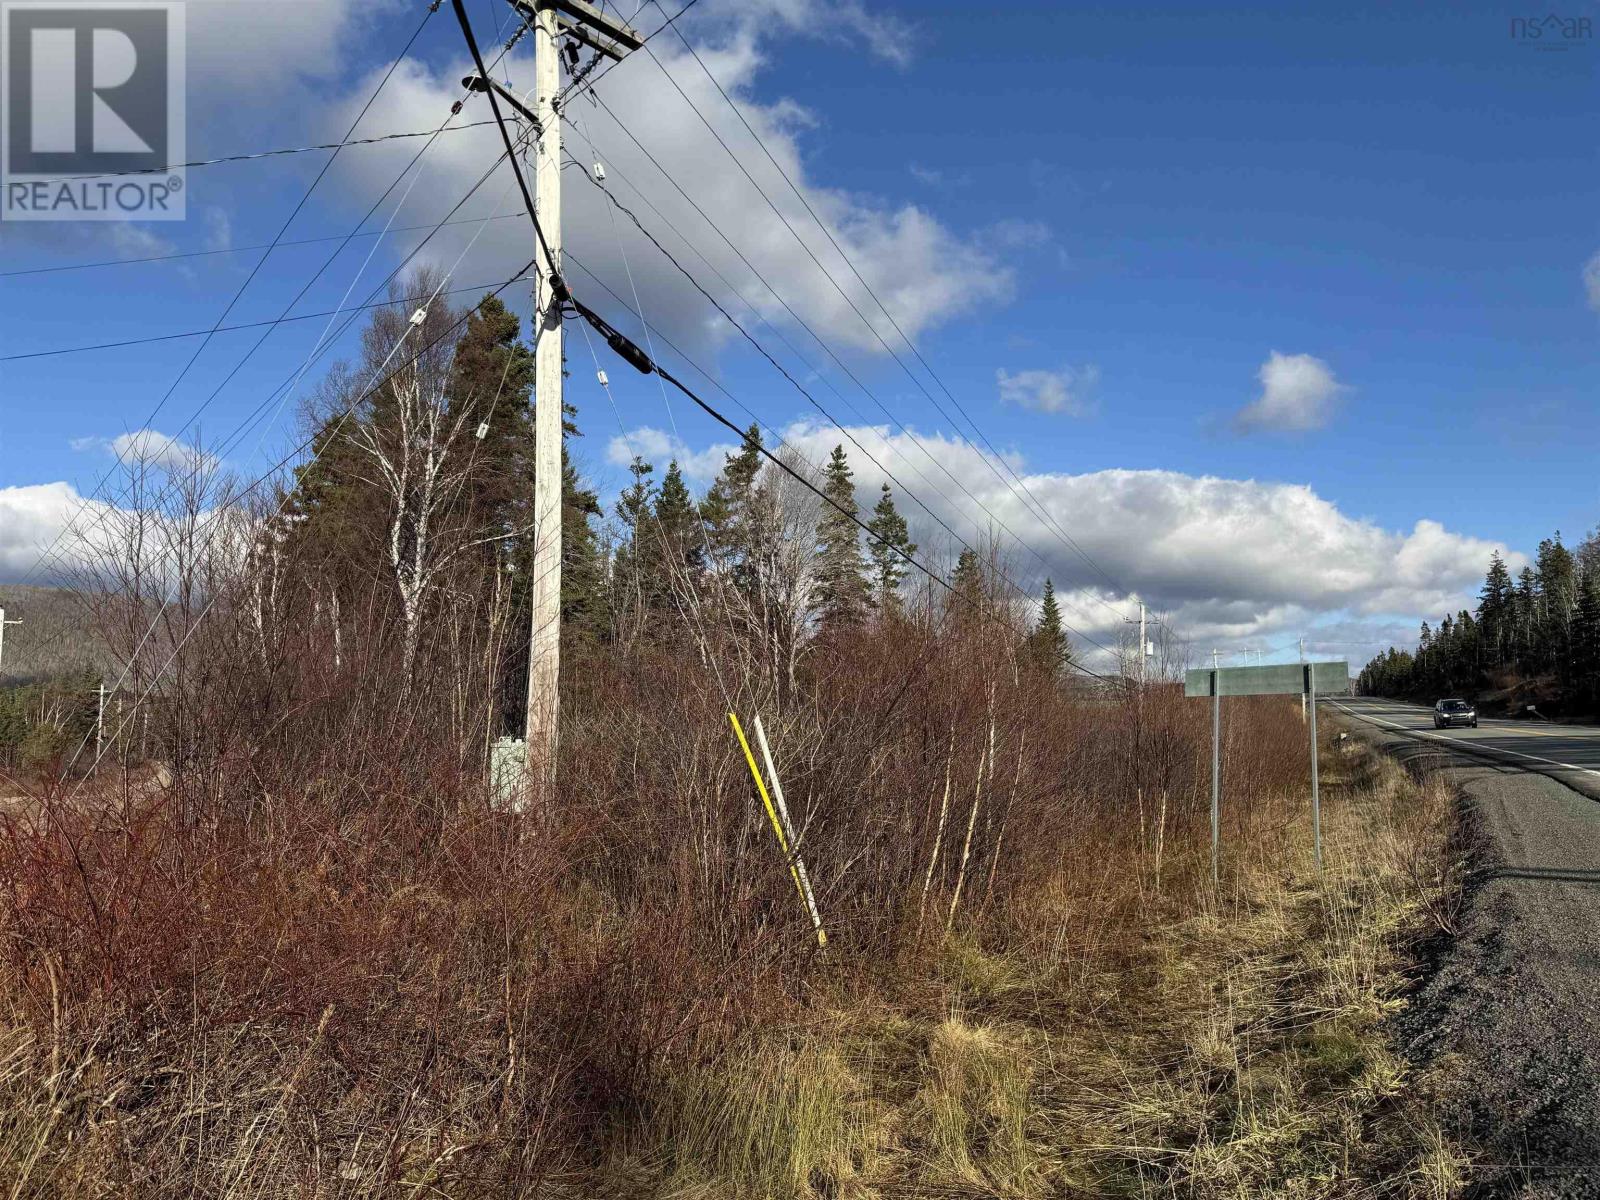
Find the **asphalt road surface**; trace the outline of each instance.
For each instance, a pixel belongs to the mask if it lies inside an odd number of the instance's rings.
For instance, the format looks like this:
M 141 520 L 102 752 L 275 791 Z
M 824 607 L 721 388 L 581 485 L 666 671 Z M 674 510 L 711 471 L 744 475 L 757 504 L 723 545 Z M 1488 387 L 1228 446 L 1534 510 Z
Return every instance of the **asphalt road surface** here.
M 1442 1118 L 1482 1151 L 1472 1173 L 1472 1196 L 1600 1197 L 1600 729 L 1485 718 L 1478 729 L 1433 730 L 1430 709 L 1372 700 L 1326 702 L 1417 769 L 1443 771 L 1464 797 L 1476 868 L 1453 939 L 1440 939 L 1436 961 L 1398 1025 L 1412 1061 L 1425 1065 Z

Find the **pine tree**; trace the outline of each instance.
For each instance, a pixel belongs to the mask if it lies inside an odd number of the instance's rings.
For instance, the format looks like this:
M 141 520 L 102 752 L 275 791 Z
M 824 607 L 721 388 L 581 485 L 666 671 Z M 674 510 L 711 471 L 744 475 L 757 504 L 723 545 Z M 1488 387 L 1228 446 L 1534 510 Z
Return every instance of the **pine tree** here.
M 654 498 L 654 488 L 649 478 L 653 471 L 652 465 L 636 454 L 628 467 L 633 482 L 621 492 L 614 510 L 623 527 L 624 538 L 615 555 L 612 590 L 615 607 L 619 614 L 626 613 L 637 623 L 648 603 L 647 580 L 657 548 L 650 525 Z
M 1600 699 L 1600 572 L 1586 572 L 1581 582 L 1573 632 L 1573 692 L 1578 703 L 1591 711 Z
M 907 523 L 896 508 L 889 484 L 883 483 L 881 494 L 868 527 L 871 534 L 868 548 L 872 563 L 873 582 L 876 602 L 886 611 L 894 611 L 899 605 L 898 587 L 910 568 L 909 560 L 919 548 L 909 540 Z
M 961 552 L 951 579 L 951 594 L 947 602 L 946 611 L 963 624 L 981 621 L 986 611 L 984 571 L 977 553 L 969 547 Z
M 1053 674 L 1057 672 L 1071 661 L 1071 646 L 1063 627 L 1062 620 L 1052 581 L 1047 578 L 1038 622 L 1029 639 L 1028 648 L 1035 662 Z
M 1534 633 L 1536 660 L 1541 669 L 1555 669 L 1564 676 L 1570 673 L 1571 622 L 1576 601 L 1577 574 L 1575 560 L 1563 544 L 1559 531 L 1552 538 L 1541 541 L 1537 552 L 1535 568 L 1538 591 L 1538 602 Z
M 708 491 L 700 509 L 716 565 L 728 573 L 735 587 L 750 597 L 758 591 L 767 561 L 775 552 L 776 527 L 773 498 L 759 482 L 763 445 L 759 426 L 753 423 L 746 432 L 740 449 L 727 457 L 723 470 Z
M 1496 551 L 1492 556 L 1491 562 L 1479 600 L 1478 621 L 1488 667 L 1497 667 L 1504 664 L 1511 655 L 1515 620 L 1515 588 L 1509 571 L 1500 553 Z
M 818 621 L 823 630 L 832 630 L 859 624 L 865 617 L 869 604 L 869 593 L 855 515 L 857 511 L 851 472 L 842 445 L 836 445 L 825 470 L 824 495 L 827 502 L 822 507 L 817 526 L 816 579 Z
M 1518 576 L 1518 582 L 1513 594 L 1513 634 L 1512 638 L 1513 658 L 1518 665 L 1533 669 L 1535 633 L 1538 603 L 1538 590 L 1536 577 L 1531 567 L 1524 567 Z
M 654 532 L 660 543 L 659 551 L 652 559 L 653 577 L 649 586 L 649 595 L 658 606 L 666 606 L 671 599 L 675 573 L 686 572 L 691 580 L 697 578 L 704 565 L 704 542 L 698 523 L 700 518 L 683 478 L 679 464 L 673 459 L 668 468 L 655 501 Z
M 734 556 L 741 551 L 742 525 L 747 518 L 753 499 L 762 459 L 762 439 L 759 426 L 753 423 L 746 432 L 740 449 L 726 458 L 724 468 L 707 492 L 701 511 L 714 554 L 720 559 Z

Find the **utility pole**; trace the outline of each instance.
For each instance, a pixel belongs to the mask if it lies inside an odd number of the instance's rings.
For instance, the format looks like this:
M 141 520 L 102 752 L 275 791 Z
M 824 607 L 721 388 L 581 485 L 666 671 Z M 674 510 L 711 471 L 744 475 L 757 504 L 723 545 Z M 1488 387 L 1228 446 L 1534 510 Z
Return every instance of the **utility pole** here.
M 549 257 L 538 271 L 534 294 L 535 352 L 535 443 L 534 548 L 526 727 L 526 789 L 530 797 L 547 792 L 554 780 L 557 759 L 562 543 L 562 498 L 563 372 L 562 303 L 553 284 L 562 271 L 561 123 L 560 111 L 562 35 L 566 34 L 604 56 L 617 59 L 643 42 L 629 27 L 582 0 L 510 0 L 520 15 L 532 18 L 534 39 L 534 191 L 537 216 Z
M 102 680 L 97 689 L 96 749 L 95 766 L 96 774 L 98 769 L 98 764 L 103 753 L 105 710 L 107 690 Z
M 0 606 L 0 665 L 3 665 L 4 657 L 4 640 L 5 626 L 13 624 L 19 624 L 23 623 L 21 619 L 12 619 L 8 620 L 5 615 L 5 610 L 3 606 Z
M 1302 665 L 1305 661 L 1305 640 L 1303 634 L 1299 639 L 1298 643 L 1299 651 L 1299 660 Z M 1301 709 L 1302 723 L 1307 724 L 1307 702 L 1304 692 L 1302 692 L 1301 701 Z
M 1142 599 L 1139 603 L 1139 682 L 1142 689 L 1146 682 L 1146 675 L 1148 648 L 1146 625 L 1146 606 Z
M 543 129 L 535 135 L 534 178 L 535 201 L 549 259 L 537 273 L 534 295 L 535 349 L 535 446 L 534 545 L 528 687 L 526 714 L 526 788 L 536 796 L 554 781 L 557 743 L 562 544 L 561 527 L 563 375 L 562 310 L 550 282 L 562 266 L 561 120 L 554 103 L 560 92 L 559 32 L 554 5 L 546 3 L 537 6 L 534 33 L 534 108 Z

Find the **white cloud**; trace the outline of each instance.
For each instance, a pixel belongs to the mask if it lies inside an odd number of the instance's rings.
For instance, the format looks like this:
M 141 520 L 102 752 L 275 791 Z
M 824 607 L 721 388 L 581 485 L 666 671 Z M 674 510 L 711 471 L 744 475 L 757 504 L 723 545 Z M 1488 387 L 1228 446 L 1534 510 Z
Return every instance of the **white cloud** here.
M 1258 429 L 1285 432 L 1303 432 L 1324 427 L 1331 418 L 1335 403 L 1345 388 L 1336 379 L 1327 362 L 1308 354 L 1285 355 L 1273 350 L 1257 374 L 1263 390 L 1259 398 L 1236 414 L 1235 425 L 1242 430 Z
M 151 428 L 121 434 L 113 438 L 81 437 L 71 439 L 69 444 L 75 452 L 105 451 L 126 464 L 136 463 L 169 471 L 197 465 L 212 465 L 215 459 L 198 447 Z
M 1589 306 L 1596 311 L 1600 313 L 1600 253 L 1596 253 L 1584 265 L 1582 275 Z
M 676 460 L 685 479 L 692 485 L 709 483 L 721 470 L 728 456 L 739 448 L 732 443 L 712 445 L 698 452 L 670 433 L 649 427 L 640 427 L 622 435 L 612 437 L 608 443 L 606 456 L 609 463 L 624 468 L 630 465 L 634 454 L 642 457 L 656 467 L 655 479 L 658 483 L 671 461 Z
M 1081 415 L 1087 408 L 1085 394 L 1098 381 L 1098 369 L 1091 365 L 1083 368 L 1065 367 L 1059 370 L 1030 369 L 1012 373 L 1002 368 L 996 371 L 996 381 L 1002 403 L 1018 406 L 1040 412 L 1074 415 Z
M 1015 582 L 1034 594 L 1052 577 L 1073 625 L 1111 646 L 1122 633 L 1128 595 L 1139 594 L 1186 638 L 1223 648 L 1288 641 L 1328 621 L 1387 634 L 1471 605 L 1493 551 L 1499 549 L 1518 570 L 1525 559 L 1500 543 L 1459 533 L 1426 518 L 1407 529 L 1391 529 L 1348 514 L 1304 485 L 1143 470 L 1108 470 L 1082 474 L 1031 472 L 1014 457 L 1028 493 L 1004 483 L 969 442 L 935 433 L 909 436 L 884 427 L 853 427 L 848 431 L 871 455 L 856 449 L 832 427 L 799 421 L 782 431 L 784 439 L 814 465 L 823 463 L 834 445 L 845 440 L 861 505 L 875 504 L 881 483 L 889 482 L 927 558 L 949 561 L 960 548 L 938 524 L 941 519 L 969 543 L 999 525 Z M 702 451 L 701 481 L 718 470 L 729 445 Z M 1057 525 L 1098 565 L 1093 568 L 1066 545 Z M 662 444 L 684 458 L 684 444 L 667 438 Z M 1370 651 L 1351 646 L 1348 657 L 1363 661 Z M 927 504 L 938 519 L 919 507 L 906 488 Z M 625 452 L 614 448 L 613 461 L 626 462 Z
M 832 188 L 818 178 L 802 145 L 815 118 L 791 98 L 756 96 L 775 39 L 848 24 L 860 6 L 819 0 L 764 0 L 753 5 L 707 4 L 688 17 L 700 56 L 774 156 L 770 162 L 696 62 L 669 35 L 652 40 L 650 52 L 610 70 L 596 91 L 604 107 L 575 101 L 563 134 L 566 148 L 580 164 L 605 163 L 608 185 L 688 268 L 759 333 L 751 311 L 796 330 L 784 304 L 842 352 L 881 354 L 900 337 L 832 244 L 841 246 L 907 335 L 916 338 L 974 305 L 1004 301 L 1014 293 L 1015 274 L 1004 258 L 1016 238 L 953 229 L 922 208 Z M 731 334 L 728 326 L 624 216 L 613 217 L 585 171 L 567 171 L 563 218 L 573 289 L 637 338 L 639 325 L 607 293 L 608 288 L 631 305 L 635 286 L 648 319 L 692 355 L 716 348 Z M 464 56 L 440 62 L 409 62 L 396 73 L 359 130 L 367 135 L 435 127 L 458 97 L 467 62 Z M 402 224 L 438 219 L 501 150 L 495 129 L 482 128 L 442 136 L 424 158 L 425 179 L 410 196 Z M 416 151 L 415 142 L 370 146 L 338 160 L 329 179 L 359 203 L 377 198 Z M 532 233 L 523 222 L 501 221 L 489 225 L 455 274 L 459 284 L 493 279 L 534 256 Z M 483 216 L 503 197 L 503 213 L 518 207 L 509 175 L 503 168 L 457 216 Z M 377 81 L 380 68 L 352 84 L 346 99 L 327 113 L 325 133 L 342 133 Z M 478 227 L 460 224 L 439 234 L 424 252 L 429 261 L 450 265 Z M 528 40 L 495 72 L 526 88 L 532 78 Z M 487 117 L 486 103 L 476 97 L 457 120 L 463 124 Z M 822 352 L 799 332 L 806 354 L 820 361 Z M 684 195 L 653 166 L 652 157 L 671 173 Z M 742 168 L 731 161 L 717 139 L 736 151 Z M 679 95 L 680 88 L 711 126 Z M 887 41 L 877 50 L 894 59 Z
M 50 579 L 50 563 L 75 561 L 81 547 L 74 538 L 62 539 L 65 544 L 56 545 L 58 538 L 80 512 L 79 525 L 92 524 L 92 516 L 107 511 L 107 506 L 97 501 L 87 501 L 67 482 L 0 488 L 0 581 L 20 581 L 53 544 L 57 546 L 39 579 L 46 582 Z

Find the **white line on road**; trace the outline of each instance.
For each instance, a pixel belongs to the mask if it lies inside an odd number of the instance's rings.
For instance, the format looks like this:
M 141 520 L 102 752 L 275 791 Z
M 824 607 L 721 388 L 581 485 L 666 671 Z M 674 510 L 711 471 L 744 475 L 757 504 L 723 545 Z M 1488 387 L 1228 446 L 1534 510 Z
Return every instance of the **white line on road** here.
M 1448 738 L 1441 735 L 1414 729 L 1364 713 L 1357 712 L 1335 702 L 1334 707 L 1359 720 L 1365 720 L 1382 725 L 1416 738 L 1440 741 L 1458 747 L 1475 747 L 1490 756 L 1505 754 L 1558 767 L 1565 770 L 1600 776 L 1600 771 L 1500 747 L 1492 747 L 1467 739 Z

